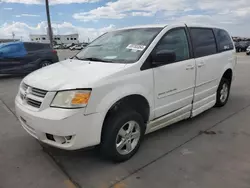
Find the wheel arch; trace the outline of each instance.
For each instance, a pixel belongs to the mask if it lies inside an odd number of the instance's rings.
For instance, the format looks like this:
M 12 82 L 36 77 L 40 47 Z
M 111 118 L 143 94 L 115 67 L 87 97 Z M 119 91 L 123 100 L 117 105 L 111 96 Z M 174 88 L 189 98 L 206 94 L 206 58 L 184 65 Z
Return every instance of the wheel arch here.
M 233 79 L 233 70 L 230 68 L 228 68 L 225 72 L 224 70 L 224 75 L 223 73 L 222 78 L 226 78 L 228 81 L 229 79 L 230 85 Z
M 150 117 L 150 105 L 148 101 L 143 95 L 137 94 L 130 94 L 119 99 L 115 102 L 112 105 L 108 110 L 105 115 L 102 126 L 101 135 L 101 139 L 102 141 L 104 131 L 107 127 L 107 125 L 105 125 L 105 121 L 106 122 L 108 118 L 110 118 L 112 114 L 115 114 L 118 110 L 126 108 L 131 109 L 131 108 L 133 109 L 140 114 L 141 114 L 146 126 L 146 124 Z

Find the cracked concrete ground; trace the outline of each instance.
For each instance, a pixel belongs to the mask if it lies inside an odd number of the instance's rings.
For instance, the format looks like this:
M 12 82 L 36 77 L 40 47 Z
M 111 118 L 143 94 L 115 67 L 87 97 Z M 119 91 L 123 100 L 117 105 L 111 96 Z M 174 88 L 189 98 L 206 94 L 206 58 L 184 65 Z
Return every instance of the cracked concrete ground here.
M 44 148 L 34 139 L 29 136 L 20 126 L 13 114 L 14 110 L 14 97 L 17 91 L 21 78 L 17 77 L 6 77 L 0 78 L 0 118 L 0 188 L 27 187 L 53 187 L 57 188 L 66 187 L 99 188 L 117 187 L 122 188 L 153 188 L 168 187 L 177 188 L 188 187 L 192 188 L 221 187 L 233 188 L 250 187 L 250 177 L 249 179 L 250 165 L 248 145 L 250 138 L 250 86 L 249 82 L 250 78 L 250 58 L 242 54 L 238 54 L 238 60 L 239 60 L 236 71 L 236 79 L 233 84 L 230 99 L 225 107 L 221 108 L 214 108 L 193 119 L 181 122 L 151 134 L 147 136 L 138 153 L 129 161 L 119 164 L 115 164 L 102 160 L 99 155 L 98 150 L 80 151 L 68 152 L 45 146 Z

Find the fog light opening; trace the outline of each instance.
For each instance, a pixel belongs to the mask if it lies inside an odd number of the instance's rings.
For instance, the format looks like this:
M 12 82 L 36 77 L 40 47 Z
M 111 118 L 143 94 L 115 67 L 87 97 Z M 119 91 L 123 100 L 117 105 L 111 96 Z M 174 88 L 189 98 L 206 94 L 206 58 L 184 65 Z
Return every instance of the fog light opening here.
M 46 133 L 46 136 L 48 140 L 55 141 L 54 136 L 50 134 Z
M 61 144 L 63 144 L 70 143 L 73 137 L 74 136 L 59 136 L 53 135 L 46 133 L 46 135 L 47 139 L 58 143 Z

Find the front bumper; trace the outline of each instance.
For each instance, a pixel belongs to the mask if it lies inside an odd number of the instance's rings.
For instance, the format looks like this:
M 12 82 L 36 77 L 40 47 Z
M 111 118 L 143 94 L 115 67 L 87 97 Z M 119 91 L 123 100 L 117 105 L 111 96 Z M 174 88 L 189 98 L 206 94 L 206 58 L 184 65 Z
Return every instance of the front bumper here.
M 32 111 L 24 106 L 19 98 L 20 97 L 16 97 L 15 103 L 16 109 L 16 114 L 22 126 L 30 135 L 43 142 L 52 146 L 63 149 L 68 150 L 74 150 L 91 146 L 98 145 L 100 142 L 103 117 L 103 113 L 96 113 L 89 115 L 84 115 L 83 110 L 81 109 L 72 109 L 48 108 L 44 110 L 40 111 Z M 65 142 L 61 141 L 65 138 Z

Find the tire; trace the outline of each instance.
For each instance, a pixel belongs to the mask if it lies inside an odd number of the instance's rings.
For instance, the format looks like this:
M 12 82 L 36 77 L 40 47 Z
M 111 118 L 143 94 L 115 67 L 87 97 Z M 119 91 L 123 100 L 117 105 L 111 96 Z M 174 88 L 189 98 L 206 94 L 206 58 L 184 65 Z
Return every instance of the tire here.
M 118 112 L 111 114 L 104 124 L 104 129 L 102 135 L 102 140 L 100 150 L 101 148 L 101 153 L 106 159 L 111 160 L 115 162 L 122 162 L 127 160 L 131 158 L 138 150 L 140 146 L 142 140 L 145 133 L 145 125 L 143 119 L 141 115 L 135 111 L 130 109 L 118 109 Z M 131 127 L 134 123 L 134 129 L 129 133 L 129 127 Z M 129 138 L 131 143 L 129 145 Z M 137 134 L 138 138 L 135 136 Z
M 216 101 L 216 105 L 214 106 L 218 107 L 222 107 L 227 103 L 230 93 L 230 88 L 231 84 L 229 80 L 225 78 L 222 78 L 220 82 L 219 86 L 217 90 Z
M 52 62 L 50 61 L 44 60 L 46 61 L 42 61 L 39 65 L 39 68 L 42 68 L 48 66 L 52 64 Z

